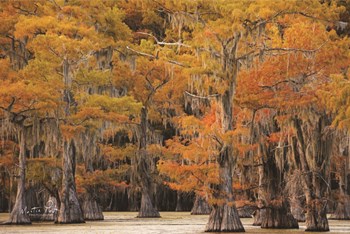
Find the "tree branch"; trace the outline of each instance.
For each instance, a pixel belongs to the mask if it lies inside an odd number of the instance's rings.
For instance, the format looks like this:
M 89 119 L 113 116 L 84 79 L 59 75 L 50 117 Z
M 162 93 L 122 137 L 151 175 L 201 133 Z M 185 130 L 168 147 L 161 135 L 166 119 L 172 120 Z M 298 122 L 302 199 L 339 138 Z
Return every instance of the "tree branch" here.
M 188 95 L 195 98 L 203 99 L 207 99 L 207 100 L 215 98 L 221 95 L 219 94 L 214 94 L 206 96 L 200 96 L 190 93 L 187 91 L 183 92 L 187 95 Z

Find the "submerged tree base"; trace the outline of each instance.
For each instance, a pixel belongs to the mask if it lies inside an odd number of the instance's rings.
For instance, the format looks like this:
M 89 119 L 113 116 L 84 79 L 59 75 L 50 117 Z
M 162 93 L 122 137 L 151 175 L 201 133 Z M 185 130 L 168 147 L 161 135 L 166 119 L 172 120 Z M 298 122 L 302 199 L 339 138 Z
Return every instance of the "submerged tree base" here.
M 245 230 L 241 222 L 239 217 L 238 212 L 235 206 L 231 206 L 226 205 L 222 206 L 214 206 L 210 214 L 209 219 L 209 220 L 206 227 L 205 232 L 245 232 Z
M 298 229 L 299 227 L 297 220 L 291 214 L 286 207 L 282 206 L 283 207 L 277 207 L 267 208 L 263 217 L 261 217 L 261 227 L 264 228 L 288 229 Z
M 83 203 L 82 207 L 84 218 L 84 220 L 91 220 L 89 221 L 98 220 L 103 220 L 104 218 L 102 211 L 102 210 L 99 205 L 98 205 L 96 200 L 92 198 L 88 195 L 85 199 Z
M 319 201 L 320 200 L 315 200 L 311 205 L 306 214 L 306 230 L 304 231 L 319 232 L 325 232 L 329 231 L 329 227 L 328 220 L 326 214 L 325 204 L 324 203 Z

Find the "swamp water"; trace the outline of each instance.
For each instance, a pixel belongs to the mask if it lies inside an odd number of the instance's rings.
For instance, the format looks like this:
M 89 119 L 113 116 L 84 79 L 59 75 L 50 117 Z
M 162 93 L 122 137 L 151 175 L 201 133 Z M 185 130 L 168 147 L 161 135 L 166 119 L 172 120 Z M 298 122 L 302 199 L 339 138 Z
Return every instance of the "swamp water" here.
M 104 212 L 105 220 L 101 221 L 90 221 L 83 224 L 56 225 L 51 222 L 35 222 L 31 225 L 25 226 L 0 226 L 0 233 L 33 233 L 37 234 L 44 233 L 56 233 L 65 234 L 72 233 L 76 234 L 85 233 L 106 233 L 129 234 L 165 234 L 200 233 L 204 233 L 205 226 L 208 219 L 207 215 L 194 216 L 187 212 L 160 212 L 162 218 L 157 219 L 151 218 L 144 219 L 136 218 L 137 214 L 136 212 Z M 250 217 L 245 219 L 241 219 L 243 223 L 247 233 L 281 233 L 285 234 L 304 233 L 305 226 L 304 223 L 299 223 L 300 229 L 263 229 L 251 225 L 253 221 Z M 331 220 L 329 221 L 331 233 L 350 233 L 350 221 L 337 221 Z M 6 213 L 0 213 L 0 222 L 6 221 L 9 215 Z

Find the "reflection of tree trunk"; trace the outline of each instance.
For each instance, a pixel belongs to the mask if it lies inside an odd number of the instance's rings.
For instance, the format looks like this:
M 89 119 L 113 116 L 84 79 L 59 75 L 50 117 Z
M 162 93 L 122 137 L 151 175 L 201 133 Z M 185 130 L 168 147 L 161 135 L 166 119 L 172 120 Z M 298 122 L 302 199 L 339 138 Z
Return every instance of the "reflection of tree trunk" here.
M 196 195 L 195 200 L 193 207 L 191 211 L 191 215 L 201 215 L 210 214 L 211 209 L 208 203 L 205 198 L 201 197 L 200 195 Z
M 25 147 L 26 149 L 25 142 L 25 130 L 23 126 L 19 131 L 19 136 L 18 140 L 20 149 L 19 154 L 19 172 L 17 188 L 17 194 L 15 204 L 10 215 L 10 219 L 5 223 L 7 224 L 31 224 L 31 222 L 28 214 L 27 213 L 27 206 L 25 198 L 25 180 L 26 162 Z
M 91 196 L 89 192 L 86 192 L 85 196 L 84 194 L 84 200 L 82 206 L 84 217 L 85 220 L 103 220 L 104 218 L 101 207 L 98 204 L 96 200 L 93 196 Z
M 58 219 L 58 223 L 64 224 L 67 223 L 84 223 L 83 213 L 80 206 L 76 192 L 75 179 L 75 147 L 73 141 L 69 142 L 65 141 L 63 146 L 64 150 L 63 155 L 63 170 L 62 189 L 61 204 Z
M 137 217 L 141 218 L 148 217 L 160 217 L 159 213 L 154 207 L 151 198 L 151 189 L 153 185 L 152 179 L 150 173 L 149 158 L 147 154 L 147 138 L 148 122 L 147 117 L 148 113 L 147 112 L 147 108 L 143 107 L 141 111 L 141 124 L 139 154 L 136 161 L 137 165 L 137 175 L 139 179 L 141 190 L 141 204 L 139 212 Z

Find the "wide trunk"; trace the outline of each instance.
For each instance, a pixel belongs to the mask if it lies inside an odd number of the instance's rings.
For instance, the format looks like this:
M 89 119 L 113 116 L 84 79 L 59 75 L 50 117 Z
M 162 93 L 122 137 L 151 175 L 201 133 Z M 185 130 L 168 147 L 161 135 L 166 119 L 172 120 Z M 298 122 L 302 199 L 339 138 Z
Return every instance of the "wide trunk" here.
M 225 202 L 222 204 L 215 204 L 212 208 L 207 225 L 205 231 L 208 232 L 245 232 L 244 228 L 240 220 L 234 201 L 232 187 L 232 146 L 224 146 L 220 153 L 219 158 L 219 170 L 221 182 L 218 186 L 217 193 L 218 194 L 214 194 L 216 199 L 222 200 Z
M 84 220 L 103 220 L 104 218 L 101 207 L 98 204 L 96 200 L 93 196 L 91 196 L 89 192 L 87 192 L 84 197 L 82 208 L 84 217 Z
M 293 150 L 297 153 L 296 157 L 300 158 L 300 164 L 298 165 L 303 174 L 301 178 L 302 185 L 306 200 L 306 231 L 329 231 L 329 226 L 326 214 L 327 214 L 327 204 L 326 195 L 327 185 L 324 179 L 326 177 L 326 169 L 329 158 L 332 141 L 332 135 L 323 133 L 325 128 L 330 123 L 327 120 L 326 116 L 321 116 L 318 120 L 315 125 L 309 125 L 310 123 L 304 123 L 299 119 L 294 119 L 294 125 L 296 129 L 297 136 L 299 147 L 299 151 Z M 310 137 L 310 131 L 312 134 Z
M 298 223 L 291 214 L 289 200 L 285 197 L 284 190 L 285 187 L 284 178 L 287 171 L 285 163 L 285 157 L 286 153 L 282 150 L 276 150 L 276 146 L 273 142 L 268 144 L 260 144 L 259 146 L 261 154 L 261 166 L 259 166 L 259 197 L 261 204 L 259 207 L 262 208 L 256 215 L 254 226 L 260 223 L 262 228 L 299 228 Z M 277 127 L 272 123 L 273 131 L 277 131 Z
M 261 218 L 261 227 L 264 228 L 275 228 L 282 229 L 299 228 L 297 220 L 292 216 L 288 203 L 283 202 L 281 205 L 266 207 L 264 212 Z
M 19 130 L 19 136 L 18 138 L 20 150 L 19 153 L 19 173 L 17 187 L 17 192 L 15 204 L 10 215 L 10 216 L 9 220 L 4 224 L 31 224 L 31 222 L 29 216 L 27 212 L 29 210 L 27 206 L 25 196 L 26 164 L 25 148 L 26 150 L 25 142 L 25 132 L 24 128 L 23 128 Z
M 211 209 L 208 203 L 205 198 L 201 197 L 200 195 L 196 195 L 195 201 L 193 207 L 191 211 L 191 215 L 203 215 L 210 214 Z
M 140 218 L 159 218 L 160 216 L 159 212 L 154 208 L 149 192 L 147 188 L 142 188 L 141 206 L 137 217 Z
M 326 214 L 327 214 L 326 209 L 326 202 L 315 199 L 307 205 L 306 220 L 306 231 L 315 231 L 320 232 L 329 231 L 329 226 Z
M 75 147 L 73 141 L 69 142 L 65 140 L 63 146 L 64 150 L 63 155 L 63 169 L 62 190 L 61 203 L 57 222 L 61 224 L 78 223 L 84 223 L 83 213 L 77 197 L 75 182 Z

